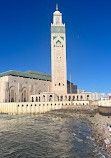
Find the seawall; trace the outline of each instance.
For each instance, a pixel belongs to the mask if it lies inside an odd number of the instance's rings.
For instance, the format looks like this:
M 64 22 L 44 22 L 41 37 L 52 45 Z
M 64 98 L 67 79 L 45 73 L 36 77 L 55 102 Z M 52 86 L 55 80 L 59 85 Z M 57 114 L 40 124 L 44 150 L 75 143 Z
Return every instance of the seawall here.
M 68 101 L 60 101 L 58 102 L 16 102 L 4 103 L 0 103 L 0 113 L 15 114 L 31 114 L 44 113 L 52 110 L 61 109 L 63 105 L 69 106 L 70 108 L 71 104 L 76 106 L 81 105 L 85 106 L 86 105 L 88 106 L 89 105 L 89 101 L 72 101 L 74 102 Z

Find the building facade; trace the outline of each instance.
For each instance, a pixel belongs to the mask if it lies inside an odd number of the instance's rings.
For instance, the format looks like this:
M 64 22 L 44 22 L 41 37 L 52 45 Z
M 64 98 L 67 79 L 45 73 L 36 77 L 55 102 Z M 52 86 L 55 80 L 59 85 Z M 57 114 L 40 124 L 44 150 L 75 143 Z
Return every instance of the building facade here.
M 0 74 L 0 102 L 41 102 L 62 101 L 71 101 L 71 100 L 75 101 L 79 101 L 92 100 L 92 93 L 90 92 L 85 92 L 77 93 L 77 86 L 72 83 L 71 84 L 71 88 L 72 90 L 70 95 L 70 83 L 67 79 L 66 57 L 66 35 L 65 24 L 62 23 L 62 15 L 63 14 L 58 11 L 58 7 L 56 7 L 56 11 L 53 14 L 53 24 L 51 24 L 51 70 L 52 74 L 51 75 L 49 74 L 33 71 L 20 72 L 11 70 L 12 71 L 5 72 Z
M 40 93 L 46 91 L 44 92 L 48 92 L 50 91 L 51 83 L 51 75 L 34 71 L 21 72 L 15 71 L 7 71 L 9 72 L 1 73 L 0 76 L 0 102 L 26 102 L 30 101 L 30 97 L 31 95 L 35 95 L 40 94 Z
M 95 101 L 99 101 L 101 97 L 99 93 L 95 92 L 93 93 L 92 94 L 92 100 Z

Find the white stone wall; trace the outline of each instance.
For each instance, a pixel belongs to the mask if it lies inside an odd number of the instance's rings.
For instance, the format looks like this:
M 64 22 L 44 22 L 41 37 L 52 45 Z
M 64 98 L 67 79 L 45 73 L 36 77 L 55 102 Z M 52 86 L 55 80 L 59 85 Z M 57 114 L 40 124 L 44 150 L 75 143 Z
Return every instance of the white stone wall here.
M 26 102 L 10 103 L 0 103 L 0 113 L 15 114 L 31 114 L 44 113 L 52 110 L 61 109 L 63 105 L 69 105 L 70 108 L 71 102 L 66 102 L 62 101 L 64 102 Z M 72 105 L 89 105 L 89 101 L 74 101 L 73 100 Z
M 6 90 L 8 82 L 8 76 L 3 76 L 5 77 L 1 77 L 0 80 L 0 102 L 5 102 L 6 100 L 6 94 L 7 96 L 6 91 Z
M 111 106 L 111 100 L 103 100 L 98 102 L 99 104 L 99 106 Z
M 14 100 L 14 102 L 20 102 L 24 100 L 25 97 L 26 99 L 26 101 L 30 101 L 30 96 L 33 95 L 38 94 L 42 92 L 48 92 L 50 91 L 50 87 L 51 83 L 50 81 L 46 81 L 34 79 L 20 77 L 10 76 L 5 76 L 0 78 L 0 102 L 11 102 L 12 97 Z
M 47 102 L 41 102 L 43 103 L 39 102 L 38 103 L 36 102 L 19 102 L 17 103 L 0 103 L 0 113 L 16 114 L 31 114 L 44 113 L 52 110 L 61 109 L 62 105 L 62 103 L 58 103 L 58 104 L 55 102 L 49 102 L 51 103 Z

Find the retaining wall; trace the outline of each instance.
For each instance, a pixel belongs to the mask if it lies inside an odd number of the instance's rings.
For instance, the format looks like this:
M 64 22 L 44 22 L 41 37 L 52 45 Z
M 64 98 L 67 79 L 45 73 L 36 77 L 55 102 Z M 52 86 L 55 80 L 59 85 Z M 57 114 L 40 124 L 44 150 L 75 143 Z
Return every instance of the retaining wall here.
M 69 107 L 72 103 L 72 105 L 89 105 L 89 101 L 74 101 L 71 103 L 71 101 L 60 101 L 62 102 L 58 101 L 60 102 L 19 102 L 13 103 L 15 102 L 11 103 L 13 102 L 9 103 L 0 103 L 0 113 L 15 114 L 31 114 L 44 113 L 52 110 L 61 109 L 63 105 L 68 105 Z
M 99 101 L 99 106 L 110 106 L 111 108 L 111 100 L 101 100 L 103 101 Z

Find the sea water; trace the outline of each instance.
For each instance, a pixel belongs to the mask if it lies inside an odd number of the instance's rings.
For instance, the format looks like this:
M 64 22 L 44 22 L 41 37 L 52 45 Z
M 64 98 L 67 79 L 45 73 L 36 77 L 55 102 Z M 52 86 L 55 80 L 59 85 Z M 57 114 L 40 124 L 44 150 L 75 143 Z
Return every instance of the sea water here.
M 67 158 L 110 158 L 111 156 L 107 154 L 107 153 L 104 147 L 99 147 L 94 141 L 91 137 L 92 133 L 90 127 L 89 127 L 87 122 L 83 121 L 80 119 L 76 119 L 69 117 L 65 117 L 63 113 L 63 115 L 58 115 L 50 112 L 45 114 L 37 115 L 0 115 L 0 158 L 40 158 L 38 157 L 45 158 L 49 157 L 51 158 L 55 158 L 53 157 L 60 158 L 58 157 Z

